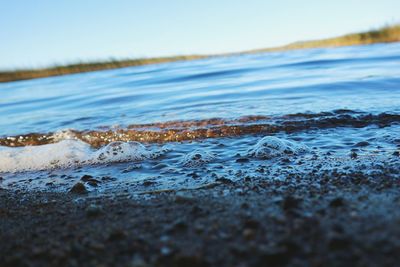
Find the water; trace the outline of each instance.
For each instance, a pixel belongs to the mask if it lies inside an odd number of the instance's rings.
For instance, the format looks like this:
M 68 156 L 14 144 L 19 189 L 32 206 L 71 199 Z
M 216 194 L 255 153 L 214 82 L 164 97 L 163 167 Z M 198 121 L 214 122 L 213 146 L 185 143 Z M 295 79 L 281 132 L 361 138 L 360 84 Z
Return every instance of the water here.
M 121 186 L 135 192 L 150 190 L 197 187 L 225 179 L 235 180 L 249 177 L 264 179 L 285 179 L 286 175 L 306 173 L 316 169 L 320 172 L 339 169 L 346 171 L 358 169 L 371 171 L 379 169 L 380 164 L 399 164 L 400 131 L 400 44 L 379 44 L 375 45 L 329 49 L 316 49 L 225 57 L 126 68 L 0 84 L 0 187 L 35 190 L 66 190 L 85 174 L 93 177 L 87 184 L 88 189 L 97 192 L 120 190 Z

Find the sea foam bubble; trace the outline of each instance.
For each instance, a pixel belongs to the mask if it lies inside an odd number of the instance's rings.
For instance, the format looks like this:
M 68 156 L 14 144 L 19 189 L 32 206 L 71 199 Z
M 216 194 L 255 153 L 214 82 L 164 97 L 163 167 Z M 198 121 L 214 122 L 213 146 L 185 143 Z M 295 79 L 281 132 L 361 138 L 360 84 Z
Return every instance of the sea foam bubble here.
M 266 136 L 257 142 L 253 147 L 248 150 L 248 155 L 252 157 L 265 159 L 269 159 L 286 155 L 291 155 L 289 154 L 296 155 L 302 153 L 308 152 L 309 148 L 302 144 L 287 140 L 282 139 L 272 136 Z
M 215 159 L 215 155 L 213 153 L 203 150 L 201 150 L 197 149 L 185 155 L 182 160 L 182 165 L 189 168 L 198 167 L 210 162 Z

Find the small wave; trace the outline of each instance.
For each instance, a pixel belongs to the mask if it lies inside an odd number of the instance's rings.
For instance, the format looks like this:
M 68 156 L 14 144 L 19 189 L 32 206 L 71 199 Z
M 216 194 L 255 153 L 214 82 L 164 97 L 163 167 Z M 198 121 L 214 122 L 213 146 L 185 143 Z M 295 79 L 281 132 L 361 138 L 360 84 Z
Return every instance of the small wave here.
M 158 156 L 161 152 L 159 151 L 152 151 L 148 149 L 143 145 L 137 142 L 113 142 L 99 149 L 93 149 L 90 145 L 79 140 L 74 140 L 68 139 L 52 144 L 48 144 L 40 146 L 30 146 L 14 148 L 4 147 L 0 147 L 0 172 L 13 172 L 26 171 L 41 170 L 59 168 L 65 168 L 83 165 L 94 164 L 99 164 L 115 162 L 138 161 Z
M 391 114 L 387 113 L 373 114 L 348 110 L 339 110 L 331 112 L 287 114 L 289 115 L 276 117 L 266 116 L 248 116 L 230 120 L 217 118 L 211 119 L 188 121 L 171 121 L 162 123 L 140 124 L 131 125 L 123 129 L 112 129 L 105 127 L 101 130 L 81 131 L 70 130 L 53 133 L 34 133 L 23 135 L 0 138 L 0 146 L 14 147 L 33 146 L 49 144 L 55 143 L 67 139 L 73 139 L 82 141 L 93 147 L 99 148 L 116 141 L 127 142 L 163 143 L 201 139 L 212 138 L 240 136 L 254 134 L 266 135 L 273 134 L 280 132 L 292 133 L 312 129 L 324 129 L 342 127 L 352 127 L 359 128 L 374 125 L 381 127 L 386 127 L 396 123 L 400 123 L 400 114 Z

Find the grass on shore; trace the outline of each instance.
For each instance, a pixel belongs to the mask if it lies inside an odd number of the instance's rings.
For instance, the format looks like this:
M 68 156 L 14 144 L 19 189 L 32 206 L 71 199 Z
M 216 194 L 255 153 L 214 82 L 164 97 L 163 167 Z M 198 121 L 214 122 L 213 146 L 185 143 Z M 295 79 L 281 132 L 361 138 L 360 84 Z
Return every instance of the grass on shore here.
M 378 43 L 383 43 L 400 42 L 400 24 L 398 25 L 388 26 L 378 29 L 365 32 L 349 34 L 337 37 L 319 40 L 305 41 L 292 43 L 284 46 L 271 48 L 252 50 L 247 52 L 253 53 L 262 52 L 268 52 L 289 50 L 302 49 L 312 48 L 331 47 L 350 46 L 357 45 L 364 45 Z
M 6 82 L 62 75 L 94 71 L 127 67 L 159 63 L 198 59 L 209 57 L 212 55 L 191 55 L 189 56 L 184 56 L 166 57 L 143 59 L 113 60 L 98 62 L 81 63 L 51 67 L 40 69 L 31 69 L 6 71 L 0 72 L 0 82 Z M 400 24 L 398 25 L 388 26 L 375 30 L 359 33 L 350 34 L 338 37 L 318 40 L 298 42 L 278 47 L 252 50 L 239 53 L 232 53 L 211 56 L 226 56 L 238 54 L 281 51 L 289 50 L 313 48 L 324 47 L 333 47 L 359 45 L 378 43 L 400 42 Z
M 112 60 L 96 62 L 85 62 L 73 64 L 56 66 L 47 68 L 39 69 L 27 69 L 10 71 L 6 71 L 0 72 L 0 83 L 5 82 L 30 79 L 64 75 L 71 74 L 95 71 L 120 68 L 127 67 L 144 65 L 177 61 L 184 60 L 188 60 L 199 59 L 207 56 L 202 56 L 192 55 L 190 56 L 185 56 L 163 57 L 158 58 L 118 60 Z

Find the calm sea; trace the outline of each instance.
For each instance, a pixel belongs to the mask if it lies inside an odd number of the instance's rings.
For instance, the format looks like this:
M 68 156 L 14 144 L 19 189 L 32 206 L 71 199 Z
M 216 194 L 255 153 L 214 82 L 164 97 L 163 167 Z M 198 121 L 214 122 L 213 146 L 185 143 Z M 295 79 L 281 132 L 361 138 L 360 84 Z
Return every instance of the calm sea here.
M 0 85 L 0 187 L 36 190 L 66 190 L 85 175 L 91 176 L 93 181 L 82 180 L 91 191 L 98 192 L 110 191 L 122 187 L 135 193 L 149 190 L 200 186 L 224 179 L 235 180 L 250 177 L 261 179 L 284 179 L 288 175 L 303 173 L 313 170 L 353 170 L 367 166 L 372 172 L 376 165 L 388 163 L 398 164 L 400 141 L 400 44 L 378 44 L 365 46 L 303 50 L 222 57 L 142 66 L 6 83 Z

